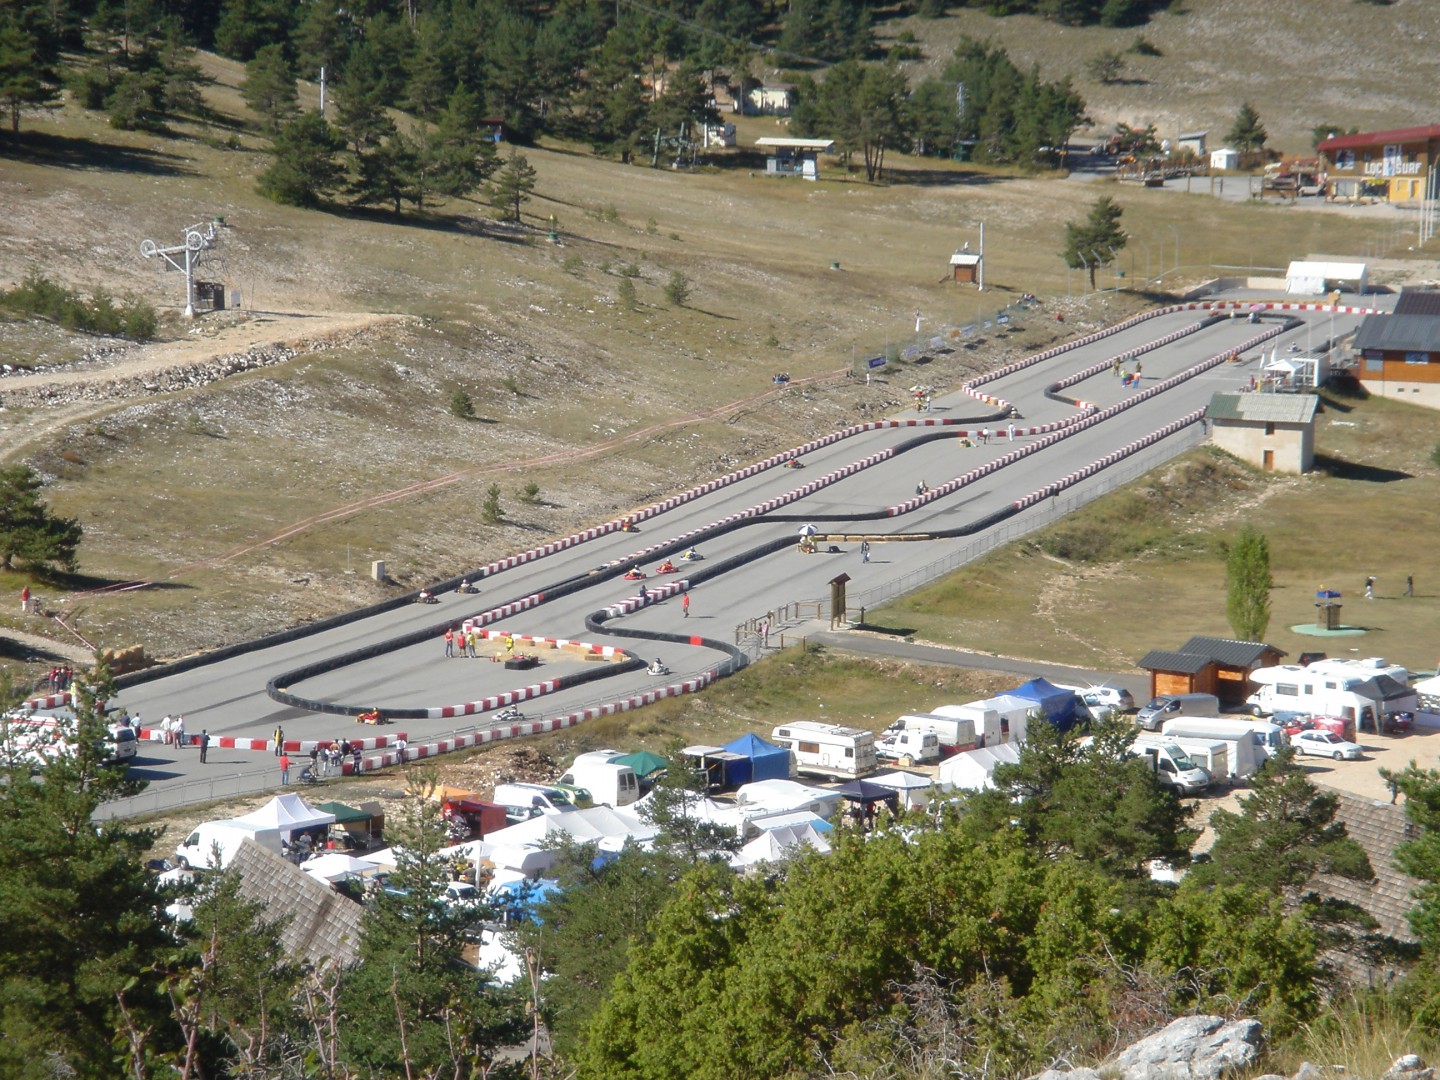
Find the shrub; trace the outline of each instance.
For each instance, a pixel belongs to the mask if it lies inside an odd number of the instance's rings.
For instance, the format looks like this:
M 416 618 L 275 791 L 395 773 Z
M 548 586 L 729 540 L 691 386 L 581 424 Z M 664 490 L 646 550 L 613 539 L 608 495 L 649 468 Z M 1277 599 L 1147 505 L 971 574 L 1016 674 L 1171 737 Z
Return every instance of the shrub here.
M 638 295 L 634 282 L 630 277 L 622 278 L 618 288 L 617 295 L 620 305 L 627 310 L 633 310 L 638 302 Z
M 456 388 L 449 400 L 449 410 L 453 416 L 464 421 L 474 419 L 475 413 L 473 402 L 469 394 L 463 388 Z
M 485 524 L 496 525 L 503 523 L 504 519 L 504 513 L 500 498 L 501 493 L 498 483 L 492 483 L 489 487 L 481 509 L 482 520 Z
M 528 505 L 533 505 L 539 500 L 540 490 L 539 484 L 533 481 L 529 481 L 519 490 L 518 497 L 520 500 Z
M 685 306 L 691 295 L 691 285 L 687 277 L 681 272 L 677 270 L 672 273 L 665 289 L 665 294 L 668 300 L 677 307 Z
M 1164 56 L 1163 51 L 1143 35 L 1137 35 L 1128 50 L 1131 54 L 1146 56 Z
M 516 377 L 512 374 L 507 374 L 502 380 L 502 385 L 505 390 L 510 393 L 518 396 L 521 392 L 520 386 Z
M 0 294 L 0 305 L 10 310 L 42 317 L 70 329 L 121 337 L 141 342 L 148 341 L 155 336 L 159 320 L 153 306 L 133 294 L 127 294 L 118 306 L 112 296 L 104 289 L 96 288 L 88 301 L 72 290 L 34 271 L 30 271 L 15 290 Z

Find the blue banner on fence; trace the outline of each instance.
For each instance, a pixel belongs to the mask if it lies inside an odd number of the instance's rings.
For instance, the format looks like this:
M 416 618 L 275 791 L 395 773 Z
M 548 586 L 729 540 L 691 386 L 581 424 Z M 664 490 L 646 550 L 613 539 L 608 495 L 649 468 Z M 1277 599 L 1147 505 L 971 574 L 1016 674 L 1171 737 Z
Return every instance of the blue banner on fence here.
M 886 365 L 886 357 L 883 355 L 877 355 L 866 360 L 867 368 L 874 369 L 880 368 Z

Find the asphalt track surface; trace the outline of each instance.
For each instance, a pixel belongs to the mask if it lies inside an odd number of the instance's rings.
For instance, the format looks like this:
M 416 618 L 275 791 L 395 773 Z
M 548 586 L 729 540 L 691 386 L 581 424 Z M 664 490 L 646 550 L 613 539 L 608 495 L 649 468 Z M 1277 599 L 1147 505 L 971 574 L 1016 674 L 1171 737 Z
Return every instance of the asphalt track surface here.
M 1213 362 L 1265 334 L 1263 348 L 1280 352 L 1354 329 L 1362 316 L 1328 310 L 1267 312 L 1258 326 L 1242 318 L 1215 319 L 1209 310 L 1181 310 L 1159 314 L 1033 362 L 936 400 L 927 414 L 902 413 L 900 427 L 868 425 L 803 452 L 803 469 L 766 466 L 655 512 L 637 511 L 638 532 L 622 532 L 609 522 L 559 550 L 467 575 L 480 594 L 440 593 L 438 604 L 408 603 L 324 630 L 126 685 L 113 703 L 155 725 L 166 713 L 182 713 L 190 734 L 207 728 L 213 741 L 204 767 L 195 752 L 147 741 L 131 772 L 151 782 L 146 808 L 191 801 L 195 781 L 226 772 L 254 791 L 279 778 L 273 754 L 259 747 L 280 724 L 293 758 L 318 740 L 406 736 L 412 758 L 465 731 L 473 741 L 530 733 L 532 726 L 491 729 L 493 709 L 511 700 L 544 730 L 583 721 L 586 713 L 638 707 L 657 696 L 696 689 L 746 659 L 725 653 L 738 625 L 795 601 L 820 601 L 837 573 L 849 574 L 852 593 L 918 571 L 964 543 L 977 523 L 1010 510 L 1008 528 L 1037 516 L 1035 506 L 1059 490 L 1082 499 L 1095 480 L 1077 477 L 1089 467 L 1096 474 L 1139 440 L 1183 448 L 1178 432 L 1195 422 L 1215 392 L 1241 388 L 1260 370 L 1260 344 L 1244 350 L 1239 363 Z M 444 656 L 443 628 L 479 616 L 488 631 L 517 634 L 543 662 L 538 669 L 518 672 L 487 660 Z M 531 649 L 523 637 L 575 641 L 664 661 L 674 674 L 657 679 L 636 665 Z M 1135 350 L 1144 369 L 1139 389 L 1126 389 L 1111 371 L 1112 358 Z M 352 713 L 375 706 L 418 713 L 382 727 L 356 726 Z M 669 576 L 652 573 L 665 554 L 673 558 L 693 541 L 705 558 Z M 819 531 L 821 554 L 797 553 L 797 530 L 810 523 Z M 609 676 L 537 694 L 556 676 L 603 671 Z M 1007 440 L 994 398 L 1018 407 L 1017 438 Z M 394 762 L 394 750 L 367 750 L 366 767 Z M 324 704 L 329 714 L 275 700 L 266 685 L 292 700 Z M 633 562 L 648 574 L 639 584 L 620 577 Z M 863 564 L 858 551 L 860 536 L 871 538 L 871 560 Z M 638 604 L 639 585 L 666 593 Z M 1050 386 L 1093 371 L 1056 394 Z M 992 432 L 989 442 L 975 444 L 981 427 Z M 932 494 L 914 498 L 922 479 Z

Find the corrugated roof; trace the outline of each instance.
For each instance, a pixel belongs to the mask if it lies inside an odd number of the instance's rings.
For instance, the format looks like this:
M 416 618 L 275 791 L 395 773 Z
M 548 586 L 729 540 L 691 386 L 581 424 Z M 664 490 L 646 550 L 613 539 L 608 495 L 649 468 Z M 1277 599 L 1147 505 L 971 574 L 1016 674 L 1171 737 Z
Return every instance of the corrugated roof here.
M 1368 349 L 1397 351 L 1440 352 L 1440 318 L 1431 315 L 1411 314 L 1369 315 L 1363 320 L 1354 340 L 1353 348 L 1357 351 Z
M 1394 308 L 1394 313 L 1398 315 L 1418 315 L 1433 316 L 1440 315 L 1440 289 L 1428 287 L 1403 287 Z
M 1320 152 L 1327 153 L 1333 150 L 1355 149 L 1381 145 L 1440 139 L 1440 125 L 1425 126 L 1377 132 L 1361 133 L 1353 135 L 1340 135 L 1322 142 L 1316 147 Z
M 1211 658 L 1199 654 L 1161 650 L 1152 650 L 1139 660 L 1138 667 L 1152 671 L 1161 671 L 1196 675 L 1211 663 Z
M 358 960 L 361 935 L 362 905 L 335 891 L 284 858 L 247 839 L 242 842 L 227 871 L 240 874 L 239 894 L 249 901 L 263 904 L 270 920 L 288 918 L 288 924 L 281 930 L 280 940 L 288 956 L 308 961 L 317 967 L 328 961 L 347 967 Z
M 1247 668 L 1267 658 L 1267 654 L 1282 656 L 1287 654 L 1265 643 L 1199 636 L 1193 636 L 1181 649 L 1181 653 L 1195 653 L 1204 655 L 1226 666 Z
M 1313 394 L 1246 393 L 1218 393 L 1213 396 L 1207 411 L 1211 420 L 1239 420 L 1244 421 L 1307 424 L 1313 420 L 1319 399 Z

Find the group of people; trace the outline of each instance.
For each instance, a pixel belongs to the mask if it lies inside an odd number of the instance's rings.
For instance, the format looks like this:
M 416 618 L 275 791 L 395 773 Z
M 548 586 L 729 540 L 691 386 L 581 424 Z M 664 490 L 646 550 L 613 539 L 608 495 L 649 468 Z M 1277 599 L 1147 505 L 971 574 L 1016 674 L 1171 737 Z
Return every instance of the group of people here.
M 67 666 L 58 666 L 51 668 L 48 674 L 48 685 L 50 693 L 58 693 L 70 689 L 73 681 L 73 669 Z
M 183 715 L 177 714 L 173 716 L 167 714 L 160 723 L 159 728 L 163 742 L 168 745 L 177 745 L 182 747 L 186 745 L 185 721 Z
M 444 653 L 445 657 L 466 656 L 473 658 L 478 656 L 477 646 L 481 638 L 480 632 L 474 629 L 467 630 L 460 628 L 447 628 L 443 634 L 444 646 Z

